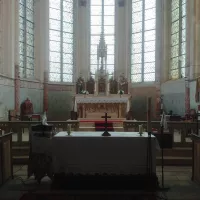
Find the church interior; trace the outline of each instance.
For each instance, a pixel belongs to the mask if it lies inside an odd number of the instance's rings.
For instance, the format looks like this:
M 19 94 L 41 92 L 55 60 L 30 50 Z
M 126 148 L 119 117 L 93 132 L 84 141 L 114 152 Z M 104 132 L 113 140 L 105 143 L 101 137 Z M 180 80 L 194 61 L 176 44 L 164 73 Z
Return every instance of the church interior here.
M 73 199 L 159 199 L 182 200 L 200 200 L 200 135 L 199 131 L 200 95 L 200 1 L 196 0 L 0 0 L 0 200 Z

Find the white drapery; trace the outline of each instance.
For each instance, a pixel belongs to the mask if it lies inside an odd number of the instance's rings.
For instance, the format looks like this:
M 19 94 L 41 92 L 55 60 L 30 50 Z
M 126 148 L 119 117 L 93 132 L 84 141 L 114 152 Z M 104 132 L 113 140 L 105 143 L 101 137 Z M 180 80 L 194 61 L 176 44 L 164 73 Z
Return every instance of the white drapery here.
M 79 103 L 124 103 L 128 104 L 129 100 L 129 98 L 127 97 L 85 97 L 87 98 L 83 97 L 76 97 L 76 102 Z

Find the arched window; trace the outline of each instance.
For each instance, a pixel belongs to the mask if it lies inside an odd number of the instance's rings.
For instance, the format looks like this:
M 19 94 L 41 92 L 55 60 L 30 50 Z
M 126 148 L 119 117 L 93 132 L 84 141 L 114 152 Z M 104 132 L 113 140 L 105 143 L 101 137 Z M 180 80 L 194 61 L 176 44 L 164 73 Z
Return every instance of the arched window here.
M 19 51 L 20 55 L 19 62 L 20 77 L 25 78 L 33 78 L 34 76 L 34 0 L 20 0 L 19 3 L 19 29 L 20 27 L 19 34 Z
M 156 0 L 132 0 L 132 40 L 131 63 L 131 78 L 132 82 L 148 82 L 155 81 L 155 55 L 156 51 L 155 47 L 156 39 Z
M 176 79 L 180 78 L 185 77 L 185 73 L 186 53 L 186 0 L 172 0 L 171 3 L 171 63 L 170 74 L 170 79 Z
M 73 82 L 73 42 L 74 38 L 73 21 L 73 0 L 49 0 L 49 56 L 49 81 L 58 82 Z
M 99 43 L 101 33 L 102 15 L 102 0 L 90 0 L 90 70 L 92 75 L 94 75 L 97 69 L 97 46 Z M 115 0 L 104 0 L 104 24 L 105 42 L 107 45 L 107 70 L 110 75 L 113 74 L 114 70 L 115 58 Z

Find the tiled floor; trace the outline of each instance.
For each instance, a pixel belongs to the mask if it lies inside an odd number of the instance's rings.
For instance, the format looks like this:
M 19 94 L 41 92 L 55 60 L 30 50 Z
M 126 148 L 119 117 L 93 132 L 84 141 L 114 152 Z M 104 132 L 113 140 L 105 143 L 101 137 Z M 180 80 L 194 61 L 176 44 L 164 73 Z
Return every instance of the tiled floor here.
M 169 200 L 200 200 L 200 186 L 196 184 L 191 181 L 191 167 L 166 167 L 164 168 L 165 174 L 165 186 L 169 186 L 170 189 L 166 194 Z M 46 191 L 50 190 L 50 186 L 51 182 L 48 178 L 44 178 L 41 184 L 42 185 L 38 185 L 32 177 L 31 178 L 27 180 L 27 166 L 14 166 L 14 173 L 15 177 L 14 180 L 8 181 L 5 185 L 0 188 L 0 200 L 18 200 L 22 194 L 28 191 Z M 160 181 L 161 183 L 161 168 L 157 166 L 157 174 Z

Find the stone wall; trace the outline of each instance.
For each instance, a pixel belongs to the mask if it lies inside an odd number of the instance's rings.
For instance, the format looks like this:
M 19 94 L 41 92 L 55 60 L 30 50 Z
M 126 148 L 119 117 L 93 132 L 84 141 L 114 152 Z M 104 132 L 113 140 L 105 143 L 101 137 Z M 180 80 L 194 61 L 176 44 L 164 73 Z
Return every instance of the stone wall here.
M 155 112 L 156 96 L 156 89 L 154 85 L 150 86 L 144 86 L 144 85 L 140 87 L 135 87 L 131 89 L 132 101 L 132 108 L 133 118 L 137 120 L 146 120 L 147 118 L 147 99 L 148 97 L 152 97 L 152 103 L 151 107 L 152 111 L 152 120 L 154 117 Z
M 25 100 L 28 98 L 30 99 L 33 104 L 33 107 L 34 113 L 42 113 L 43 111 L 43 84 L 39 82 L 33 81 L 21 80 L 20 85 L 20 104 Z
M 8 118 L 7 111 L 10 110 L 14 109 L 14 82 L 13 80 L 3 76 L 0 76 L 0 120 L 7 120 Z
M 50 84 L 49 84 L 48 89 L 49 89 L 48 94 L 48 120 L 56 120 L 54 121 L 64 120 L 64 121 L 70 118 L 70 113 L 73 107 L 73 102 L 72 98 L 73 94 L 73 86 L 71 85 Z
M 191 81 L 190 84 L 190 109 L 194 109 L 197 110 L 198 106 L 200 103 L 198 103 L 195 101 L 196 87 L 196 81 Z
M 185 79 L 178 79 L 180 80 L 168 81 L 162 84 L 161 89 L 161 95 L 163 95 L 163 101 L 164 109 L 167 113 L 168 112 L 171 110 L 172 110 L 174 114 L 181 115 L 181 116 L 185 114 Z

